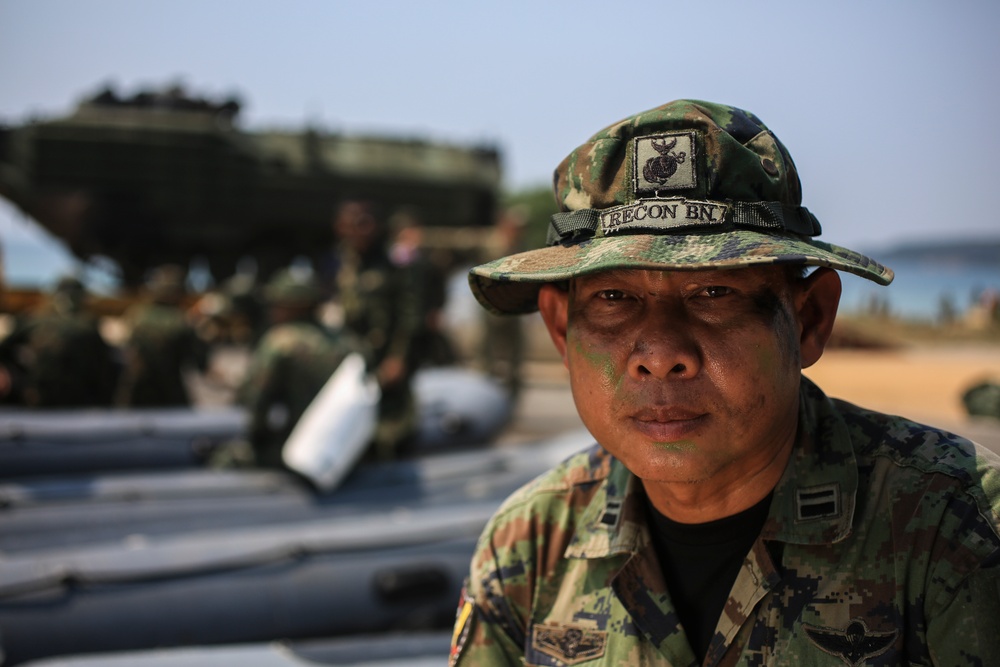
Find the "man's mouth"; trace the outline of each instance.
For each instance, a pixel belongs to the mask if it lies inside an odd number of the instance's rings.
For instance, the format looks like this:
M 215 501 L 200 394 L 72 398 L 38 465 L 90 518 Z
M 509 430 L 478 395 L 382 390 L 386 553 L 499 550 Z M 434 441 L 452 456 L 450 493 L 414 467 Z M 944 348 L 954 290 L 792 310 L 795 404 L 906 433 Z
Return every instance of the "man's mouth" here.
M 671 407 L 669 408 L 648 408 L 637 411 L 631 417 L 634 427 L 649 438 L 659 442 L 670 442 L 690 438 L 693 433 L 701 428 L 708 419 L 708 414 L 700 411 L 682 408 Z

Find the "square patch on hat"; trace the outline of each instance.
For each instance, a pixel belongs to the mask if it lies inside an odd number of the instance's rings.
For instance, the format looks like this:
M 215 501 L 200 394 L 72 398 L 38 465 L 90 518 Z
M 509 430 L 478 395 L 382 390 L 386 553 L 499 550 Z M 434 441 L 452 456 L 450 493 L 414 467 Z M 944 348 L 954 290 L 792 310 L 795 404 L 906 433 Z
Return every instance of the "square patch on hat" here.
M 637 194 L 668 190 L 690 189 L 696 187 L 695 132 L 685 131 L 651 136 L 635 137 L 634 142 L 634 190 Z

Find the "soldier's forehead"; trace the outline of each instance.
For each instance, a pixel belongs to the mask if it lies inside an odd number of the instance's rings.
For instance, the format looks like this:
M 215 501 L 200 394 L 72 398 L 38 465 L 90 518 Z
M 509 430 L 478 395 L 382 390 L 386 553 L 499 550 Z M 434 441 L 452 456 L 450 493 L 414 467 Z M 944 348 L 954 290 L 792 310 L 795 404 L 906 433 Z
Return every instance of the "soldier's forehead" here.
M 769 280 L 786 275 L 787 268 L 770 265 L 764 266 L 745 266 L 729 268 L 660 269 L 628 268 L 610 269 L 578 275 L 570 279 L 570 283 L 609 280 L 671 280 L 682 282 L 687 279 L 701 283 L 717 280 L 737 281 L 756 280 Z

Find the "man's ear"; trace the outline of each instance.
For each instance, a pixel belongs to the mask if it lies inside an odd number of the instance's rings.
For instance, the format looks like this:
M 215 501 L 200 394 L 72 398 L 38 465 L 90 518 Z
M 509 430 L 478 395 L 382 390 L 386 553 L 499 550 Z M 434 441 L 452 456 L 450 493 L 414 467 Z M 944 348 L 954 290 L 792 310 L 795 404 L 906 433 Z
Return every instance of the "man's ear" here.
M 565 365 L 567 365 L 567 354 L 568 307 L 569 295 L 568 291 L 551 284 L 546 284 L 541 287 L 538 297 L 538 305 L 539 311 L 553 342 Z
M 825 267 L 820 267 L 807 277 L 796 299 L 800 324 L 800 343 L 802 368 L 808 368 L 819 360 L 832 333 L 841 295 L 842 286 L 839 274 L 835 270 Z

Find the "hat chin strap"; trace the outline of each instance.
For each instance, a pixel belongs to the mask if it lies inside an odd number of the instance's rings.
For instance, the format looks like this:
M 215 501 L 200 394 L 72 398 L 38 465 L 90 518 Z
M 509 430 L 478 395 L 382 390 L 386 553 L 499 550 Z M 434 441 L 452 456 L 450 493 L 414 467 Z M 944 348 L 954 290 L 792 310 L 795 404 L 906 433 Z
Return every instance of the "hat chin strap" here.
M 547 245 L 572 244 L 597 236 L 602 237 L 620 234 L 652 233 L 657 234 L 685 233 L 692 230 L 707 229 L 719 232 L 737 228 L 747 228 L 770 232 L 785 232 L 812 237 L 821 234 L 820 222 L 804 207 L 793 207 L 777 202 L 753 201 L 755 202 L 696 200 L 681 198 L 642 199 L 632 203 L 603 209 L 586 209 L 552 214 L 547 236 Z

